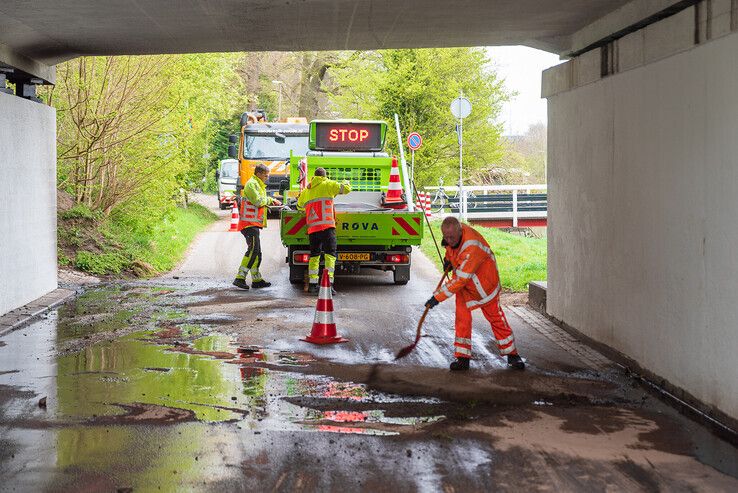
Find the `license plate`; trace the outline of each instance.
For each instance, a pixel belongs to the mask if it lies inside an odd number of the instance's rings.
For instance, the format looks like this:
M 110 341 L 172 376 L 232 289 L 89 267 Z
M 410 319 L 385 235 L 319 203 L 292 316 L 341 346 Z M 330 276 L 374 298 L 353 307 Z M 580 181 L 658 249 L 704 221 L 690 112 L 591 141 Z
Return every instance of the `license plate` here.
M 338 258 L 339 261 L 371 261 L 371 253 L 339 253 Z

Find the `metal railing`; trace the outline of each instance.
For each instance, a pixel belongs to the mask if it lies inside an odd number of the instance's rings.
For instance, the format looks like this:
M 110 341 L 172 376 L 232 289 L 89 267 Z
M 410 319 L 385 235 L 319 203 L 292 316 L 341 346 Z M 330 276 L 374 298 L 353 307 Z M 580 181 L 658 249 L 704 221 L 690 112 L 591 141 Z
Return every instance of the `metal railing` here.
M 425 187 L 426 191 L 432 195 L 431 209 L 434 213 L 442 215 L 460 215 L 463 220 L 474 219 L 512 219 L 513 227 L 518 227 L 518 220 L 532 218 L 538 219 L 547 218 L 547 185 L 492 185 L 463 187 L 461 195 L 458 191 L 458 187 L 454 186 L 442 187 Z

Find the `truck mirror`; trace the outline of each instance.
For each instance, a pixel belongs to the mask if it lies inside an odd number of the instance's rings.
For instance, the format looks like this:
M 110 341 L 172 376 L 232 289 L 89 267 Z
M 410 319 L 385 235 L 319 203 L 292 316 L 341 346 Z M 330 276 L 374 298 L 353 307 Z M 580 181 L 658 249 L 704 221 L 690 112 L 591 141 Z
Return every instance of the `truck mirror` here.
M 236 145 L 234 144 L 230 144 L 228 147 L 228 156 L 235 159 L 237 158 L 237 154 Z
M 234 144 L 238 143 L 238 136 L 234 134 L 230 134 L 228 140 L 229 138 L 229 143 Z

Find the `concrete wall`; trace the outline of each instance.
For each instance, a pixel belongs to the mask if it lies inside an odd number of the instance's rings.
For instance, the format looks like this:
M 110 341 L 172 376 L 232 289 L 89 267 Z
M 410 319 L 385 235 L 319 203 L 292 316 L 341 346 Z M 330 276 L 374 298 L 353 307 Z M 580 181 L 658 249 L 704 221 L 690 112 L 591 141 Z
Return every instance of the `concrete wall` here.
M 0 315 L 21 306 L 57 288 L 56 215 L 56 135 L 55 109 L 11 95 L 0 93 Z
M 718 410 L 738 420 L 738 184 L 738 34 L 732 34 L 671 56 L 549 97 L 549 217 L 548 314 L 636 360 L 642 366 Z

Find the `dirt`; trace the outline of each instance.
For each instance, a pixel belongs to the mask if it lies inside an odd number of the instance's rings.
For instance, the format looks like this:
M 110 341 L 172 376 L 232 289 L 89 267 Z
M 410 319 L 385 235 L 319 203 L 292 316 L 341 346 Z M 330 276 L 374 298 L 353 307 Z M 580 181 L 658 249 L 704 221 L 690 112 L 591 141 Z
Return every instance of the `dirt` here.
M 134 403 L 130 404 L 113 404 L 125 410 L 124 414 L 109 416 L 99 416 L 90 421 L 96 424 L 115 424 L 136 423 L 155 424 L 157 425 L 178 423 L 197 420 L 194 412 L 189 410 L 169 407 L 144 403 Z

